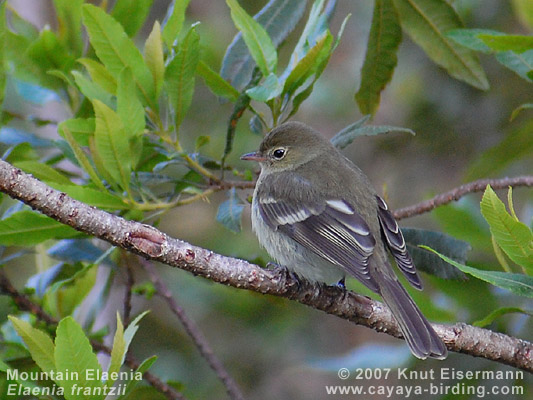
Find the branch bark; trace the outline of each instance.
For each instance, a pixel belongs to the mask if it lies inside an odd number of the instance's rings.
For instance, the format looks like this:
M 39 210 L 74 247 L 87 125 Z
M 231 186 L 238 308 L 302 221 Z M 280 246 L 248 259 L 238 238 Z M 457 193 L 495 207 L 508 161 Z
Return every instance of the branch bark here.
M 518 187 L 522 186 L 529 187 L 533 187 L 533 176 L 518 176 L 520 177 L 495 179 L 483 179 L 475 181 L 462 185 L 447 192 L 437 195 L 430 199 L 411 206 L 395 210 L 393 213 L 394 217 L 398 220 L 431 211 L 435 208 L 458 200 L 467 194 L 471 193 L 484 191 L 488 184 L 494 189 L 503 189 L 511 187 Z
M 339 288 L 310 283 L 289 274 L 283 269 L 266 270 L 242 260 L 227 257 L 173 238 L 150 226 L 118 217 L 75 200 L 65 194 L 51 188 L 7 163 L 0 160 L 0 190 L 51 217 L 78 230 L 96 237 L 149 259 L 182 269 L 216 282 L 239 288 L 287 298 L 350 321 L 401 339 L 401 333 L 388 308 L 381 303 L 351 292 L 346 292 Z M 533 373 L 533 343 L 488 330 L 460 323 L 452 325 L 434 324 L 435 330 L 443 339 L 449 350 L 484 358 L 525 370 Z

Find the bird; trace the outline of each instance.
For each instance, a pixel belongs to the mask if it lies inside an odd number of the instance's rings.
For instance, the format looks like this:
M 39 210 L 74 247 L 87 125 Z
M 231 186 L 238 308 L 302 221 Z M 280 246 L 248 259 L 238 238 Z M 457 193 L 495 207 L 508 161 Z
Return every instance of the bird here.
M 346 276 L 354 277 L 370 290 L 378 294 L 390 309 L 413 355 L 421 359 L 431 358 L 444 359 L 447 355 L 447 348 L 400 282 L 389 260 L 394 260 L 398 268 L 414 288 L 421 290 L 422 284 L 401 231 L 386 203 L 376 192 L 366 175 L 351 161 L 317 131 L 301 122 L 290 121 L 273 128 L 264 138 L 258 150 L 241 156 L 242 160 L 259 162 L 261 169 L 253 194 L 251 215 L 252 227 L 262 247 L 281 265 L 310 281 L 330 284 L 338 282 L 342 285 Z

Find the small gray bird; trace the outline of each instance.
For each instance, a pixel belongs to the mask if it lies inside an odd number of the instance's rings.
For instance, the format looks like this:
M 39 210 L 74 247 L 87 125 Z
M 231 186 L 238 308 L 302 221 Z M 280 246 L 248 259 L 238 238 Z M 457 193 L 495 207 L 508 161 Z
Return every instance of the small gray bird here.
M 261 172 L 254 191 L 252 207 L 252 226 L 261 244 L 276 261 L 309 280 L 328 283 L 343 282 L 346 275 L 354 276 L 367 287 L 380 295 L 393 313 L 413 354 L 422 359 L 429 357 L 444 359 L 447 355 L 446 347 L 398 280 L 389 261 L 387 250 L 391 253 L 401 271 L 415 288 L 421 289 L 422 285 L 406 246 L 402 233 L 383 199 L 378 196 L 364 173 L 315 130 L 300 122 L 288 122 L 272 130 L 262 142 L 259 151 L 243 155 L 240 159 L 260 162 Z

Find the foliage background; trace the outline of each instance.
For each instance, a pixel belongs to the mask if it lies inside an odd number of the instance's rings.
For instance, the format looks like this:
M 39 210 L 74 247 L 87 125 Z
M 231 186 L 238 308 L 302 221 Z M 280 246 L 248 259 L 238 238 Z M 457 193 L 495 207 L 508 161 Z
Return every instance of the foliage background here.
M 411 127 L 418 135 L 395 134 L 359 138 L 344 152 L 361 167 L 393 208 L 409 205 L 475 178 L 525 175 L 533 170 L 533 156 L 505 166 L 494 163 L 486 170 L 475 169 L 482 154 L 531 118 L 531 111 L 523 111 L 512 123 L 508 120 L 516 106 L 531 100 L 532 86 L 487 55 L 480 56 L 491 86 L 488 91 L 481 91 L 453 79 L 434 63 L 404 34 L 393 79 L 384 92 L 373 124 Z M 407 366 L 422 370 L 450 367 L 475 370 L 507 369 L 499 365 L 452 353 L 444 363 L 431 360 L 420 363 L 409 357 L 404 343 L 288 301 L 224 287 L 167 267 L 159 267 L 160 272 L 180 303 L 206 334 L 215 351 L 250 398 L 263 399 L 291 398 L 298 399 L 316 398 L 326 384 L 339 384 L 336 371 L 340 366 L 380 367 Z M 351 13 L 343 38 L 311 95 L 294 118 L 306 122 L 329 137 L 361 117 L 353 97 L 358 88 L 372 12 L 372 2 L 343 2 L 339 3 L 330 25 L 333 32 L 337 32 L 345 16 Z M 147 302 L 141 295 L 133 300 L 134 314 L 148 308 L 153 311 L 142 321 L 131 350 L 141 359 L 156 354 L 160 357 L 151 370 L 163 379 L 179 381 L 190 398 L 221 398 L 224 389 L 180 327 L 157 297 Z M 235 235 L 214 221 L 218 206 L 226 198 L 222 191 L 203 201 L 173 209 L 160 221 L 159 228 L 171 235 L 217 252 L 251 260 L 268 260 L 250 230 L 248 209 L 243 216 L 244 229 Z M 508 295 L 472 278 L 465 282 L 445 281 L 423 274 L 427 290 L 422 294 L 415 293 L 415 299 L 429 320 L 446 322 L 462 321 L 471 323 L 482 318 L 498 307 L 508 304 L 531 309 L 531 302 Z M 222 105 L 198 78 L 192 106 L 180 130 L 184 148 L 193 148 L 197 136 L 208 135 L 212 139 L 201 151 L 216 159 L 220 158 L 232 104 Z M 187 12 L 186 27 L 197 20 L 204 58 L 214 69 L 218 68 L 227 47 L 236 31 L 226 4 L 222 1 L 192 0 Z M 459 0 L 452 3 L 468 27 L 484 27 L 510 33 L 529 33 L 509 1 L 493 0 Z M 402 225 L 442 230 L 471 242 L 467 228 L 452 219 L 451 206 L 437 212 L 403 221 Z M 13 88 L 8 87 L 5 108 L 51 120 L 64 120 L 69 112 L 57 101 L 33 108 L 14 94 Z M 51 1 L 16 0 L 8 2 L 37 27 L 55 23 Z M 251 133 L 247 125 L 248 115 L 239 123 L 234 150 L 228 159 L 230 165 L 249 168 L 237 158 L 240 154 L 257 148 L 262 136 Z M 115 310 L 122 305 L 125 276 L 119 269 L 107 306 L 98 317 L 95 328 L 115 325 Z M 533 327 L 530 318 L 521 314 L 510 314 L 496 320 L 490 328 L 528 339 Z M 514 191 L 515 209 L 520 219 L 531 227 L 533 216 L 533 199 L 530 189 Z M 494 269 L 499 268 L 490 246 L 481 240 L 474 243 L 468 262 Z M 28 255 L 8 270 L 9 275 L 20 288 L 34 272 L 34 255 Z M 155 0 L 149 17 L 136 39 L 141 47 L 156 19 L 162 21 L 170 1 Z M 20 120 L 20 129 L 55 138 L 56 127 L 51 125 L 40 128 Z M 281 50 L 281 60 L 287 60 L 298 37 L 293 33 Z M 480 196 L 471 195 L 459 204 L 469 210 L 479 210 Z M 253 16 L 265 3 L 261 1 L 248 1 L 241 4 Z M 0 297 L 2 321 L 9 311 L 7 298 Z M 137 282 L 146 279 L 141 270 L 135 270 Z M 388 358 L 385 365 L 381 360 L 397 353 L 398 363 Z M 486 240 L 489 236 L 486 230 L 477 232 Z M 529 376 L 524 384 L 531 390 L 532 381 Z M 243 200 L 249 194 L 241 191 L 239 195 Z M 395 347 L 370 347 L 375 344 Z

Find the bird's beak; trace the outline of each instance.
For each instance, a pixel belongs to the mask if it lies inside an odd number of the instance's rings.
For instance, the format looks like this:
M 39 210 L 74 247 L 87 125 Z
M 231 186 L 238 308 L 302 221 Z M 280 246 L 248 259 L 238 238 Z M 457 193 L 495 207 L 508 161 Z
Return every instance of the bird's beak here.
M 257 152 L 250 152 L 252 153 L 247 153 L 241 156 L 240 159 L 243 160 L 250 161 L 263 162 L 267 160 L 261 153 Z

